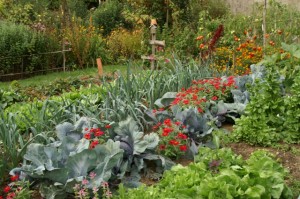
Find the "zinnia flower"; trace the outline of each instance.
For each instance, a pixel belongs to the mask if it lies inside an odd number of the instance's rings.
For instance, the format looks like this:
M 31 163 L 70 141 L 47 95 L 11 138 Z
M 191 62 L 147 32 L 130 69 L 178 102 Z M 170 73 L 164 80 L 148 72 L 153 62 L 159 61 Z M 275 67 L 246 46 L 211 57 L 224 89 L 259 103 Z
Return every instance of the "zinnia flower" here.
M 104 132 L 103 132 L 99 130 L 100 131 L 97 131 L 93 134 L 97 137 L 101 137 L 100 136 L 104 135 Z
M 5 186 L 3 190 L 6 194 L 7 193 L 11 190 L 11 187 L 9 186 Z
M 187 146 L 186 145 L 182 145 L 178 148 L 182 151 L 187 151 Z
M 84 136 L 84 138 L 89 140 L 90 138 L 91 140 L 91 134 L 90 133 L 86 133 Z
M 10 179 L 12 182 L 15 181 L 17 181 L 19 179 L 19 175 L 13 175 L 15 176 L 11 176 Z
M 217 96 L 213 96 L 211 99 L 214 101 L 215 101 L 219 98 Z

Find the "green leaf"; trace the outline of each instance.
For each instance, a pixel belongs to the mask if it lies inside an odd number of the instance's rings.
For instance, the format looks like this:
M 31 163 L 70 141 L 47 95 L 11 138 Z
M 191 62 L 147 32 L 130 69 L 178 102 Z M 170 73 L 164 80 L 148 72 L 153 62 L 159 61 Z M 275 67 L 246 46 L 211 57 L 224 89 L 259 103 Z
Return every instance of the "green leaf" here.
M 245 195 L 247 195 L 247 198 L 252 199 L 260 199 L 261 197 L 266 191 L 264 187 L 260 185 L 256 185 L 252 187 L 250 187 L 245 191 Z

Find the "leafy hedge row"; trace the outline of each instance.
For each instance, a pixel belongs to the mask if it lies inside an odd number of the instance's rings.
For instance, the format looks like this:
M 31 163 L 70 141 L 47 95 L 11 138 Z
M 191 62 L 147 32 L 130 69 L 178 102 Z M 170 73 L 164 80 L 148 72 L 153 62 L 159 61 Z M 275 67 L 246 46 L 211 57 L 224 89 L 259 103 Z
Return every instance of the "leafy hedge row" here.
M 0 74 L 28 72 L 36 70 L 43 70 L 51 68 L 56 66 L 58 59 L 52 59 L 54 55 L 36 55 L 41 53 L 50 52 L 58 49 L 59 44 L 54 42 L 52 38 L 41 32 L 35 31 L 24 25 L 12 23 L 13 22 L 0 22 L 0 36 L 1 40 L 0 45 Z

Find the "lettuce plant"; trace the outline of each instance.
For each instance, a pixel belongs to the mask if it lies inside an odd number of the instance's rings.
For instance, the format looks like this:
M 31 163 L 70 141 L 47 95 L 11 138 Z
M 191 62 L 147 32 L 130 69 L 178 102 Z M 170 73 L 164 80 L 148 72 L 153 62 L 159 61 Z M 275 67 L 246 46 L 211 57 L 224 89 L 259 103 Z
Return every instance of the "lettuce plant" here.
M 207 198 L 212 199 L 235 198 L 247 198 L 251 199 L 260 198 L 288 199 L 293 198 L 292 192 L 285 183 L 286 170 L 280 164 L 273 160 L 272 156 L 264 151 L 257 151 L 253 153 L 247 161 L 243 161 L 241 157 L 237 156 L 230 150 L 226 149 L 216 150 L 212 150 L 208 148 L 200 148 L 198 157 L 196 158 L 196 162 L 184 167 L 180 165 L 175 166 L 169 171 L 165 172 L 161 181 L 156 185 L 147 187 L 143 186 L 137 189 L 133 189 L 126 192 L 122 186 L 120 186 L 119 193 L 115 198 L 126 199 L 138 199 L 142 198 L 146 199 L 157 198 L 161 199 L 166 198 Z

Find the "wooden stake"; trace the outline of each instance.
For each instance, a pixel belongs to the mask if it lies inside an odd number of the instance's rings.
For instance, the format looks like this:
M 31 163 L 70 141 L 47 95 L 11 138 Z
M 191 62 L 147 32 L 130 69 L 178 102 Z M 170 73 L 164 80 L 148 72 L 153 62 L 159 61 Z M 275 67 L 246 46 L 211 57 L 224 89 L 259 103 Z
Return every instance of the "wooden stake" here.
M 267 4 L 267 0 L 264 1 L 263 16 L 263 35 L 264 33 L 263 38 L 263 42 L 264 54 L 265 56 L 266 46 L 266 36 L 267 32 L 266 25 L 266 20 Z
M 102 77 L 103 75 L 103 68 L 101 58 L 97 58 L 96 61 L 97 61 L 98 73 L 99 77 Z

